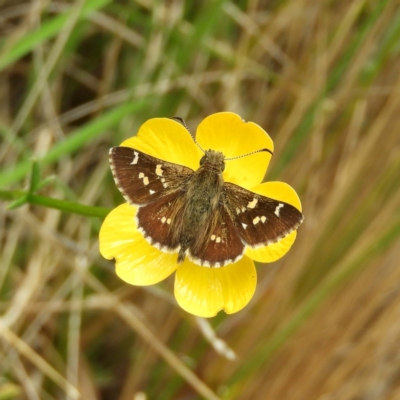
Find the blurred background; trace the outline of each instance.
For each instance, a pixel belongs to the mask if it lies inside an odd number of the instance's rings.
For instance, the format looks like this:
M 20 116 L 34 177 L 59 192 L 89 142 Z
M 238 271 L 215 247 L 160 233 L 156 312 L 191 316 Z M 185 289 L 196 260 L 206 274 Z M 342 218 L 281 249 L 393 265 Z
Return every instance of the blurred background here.
M 144 400 L 148 399 L 395 400 L 400 397 L 400 6 L 399 0 L 346 0 L 328 1 L 296 0 L 212 0 L 205 2 L 130 0 L 0 0 L 0 215 L 0 399 Z M 220 111 L 233 111 L 265 128 L 275 142 L 275 152 L 266 179 L 286 181 L 298 191 L 306 218 L 291 252 L 276 263 L 258 266 L 258 286 L 254 298 L 244 310 L 229 317 L 223 313 L 210 320 L 197 319 L 178 308 L 173 296 L 173 277 L 153 287 L 132 287 L 115 277 L 113 262 L 102 259 L 98 250 L 98 232 L 105 212 L 124 201 L 112 181 L 108 160 L 108 149 L 135 134 L 142 123 L 152 117 L 182 116 L 193 131 L 205 116 Z M 38 195 L 98 207 L 100 218 L 78 215 L 24 202 L 29 187 Z

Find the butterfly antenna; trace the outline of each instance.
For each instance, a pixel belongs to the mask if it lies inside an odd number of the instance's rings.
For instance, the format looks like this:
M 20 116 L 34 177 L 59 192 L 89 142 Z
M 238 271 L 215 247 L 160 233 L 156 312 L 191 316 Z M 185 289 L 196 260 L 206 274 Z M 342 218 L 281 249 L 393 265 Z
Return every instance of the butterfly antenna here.
M 226 158 L 225 157 L 225 161 L 230 160 L 238 159 L 241 158 L 255 154 L 261 152 L 267 152 L 273 155 L 273 152 L 271 150 L 264 148 L 265 149 L 261 149 L 242 155 L 234 157 Z
M 178 122 L 182 125 L 184 126 L 191 136 L 196 145 L 198 146 L 203 153 L 205 153 L 204 149 L 202 148 L 196 140 L 195 137 L 190 130 L 183 118 L 175 116 L 170 119 L 172 119 Z

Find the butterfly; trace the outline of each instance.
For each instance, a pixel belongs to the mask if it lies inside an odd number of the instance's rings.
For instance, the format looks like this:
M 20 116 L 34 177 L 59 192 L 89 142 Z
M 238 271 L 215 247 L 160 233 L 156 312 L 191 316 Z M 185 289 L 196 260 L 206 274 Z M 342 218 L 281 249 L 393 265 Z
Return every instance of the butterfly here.
M 109 156 L 111 168 L 116 185 L 127 202 L 138 207 L 135 219 L 138 229 L 150 244 L 165 252 L 178 252 L 177 263 L 183 262 L 186 256 L 196 264 L 209 267 L 221 267 L 239 260 L 243 257 L 246 247 L 257 248 L 275 243 L 288 235 L 299 227 L 303 220 L 303 214 L 290 204 L 254 193 L 237 185 L 223 180 L 223 173 L 227 159 L 223 153 L 211 149 L 204 152 L 204 156 L 200 159 L 199 168 L 195 171 L 185 166 L 165 161 L 130 147 L 117 146 L 110 149 Z

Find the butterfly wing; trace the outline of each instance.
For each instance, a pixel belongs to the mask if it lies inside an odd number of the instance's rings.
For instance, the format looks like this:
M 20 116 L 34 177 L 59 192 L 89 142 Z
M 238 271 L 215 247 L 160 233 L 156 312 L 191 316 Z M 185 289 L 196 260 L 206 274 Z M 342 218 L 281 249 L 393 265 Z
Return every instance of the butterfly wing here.
M 193 170 L 184 166 L 167 162 L 156 158 L 134 149 L 128 147 L 118 146 L 110 149 L 109 156 L 112 173 L 116 184 L 126 201 L 130 204 L 139 206 L 153 202 L 160 197 L 175 191 L 182 187 L 183 183 L 193 174 Z
M 234 222 L 236 229 L 242 240 L 248 246 L 254 248 L 268 245 L 277 242 L 288 235 L 299 227 L 303 220 L 303 216 L 301 212 L 291 205 L 287 203 L 273 199 L 254 193 L 234 184 L 226 182 L 224 185 L 224 198 L 231 217 Z
M 161 197 L 150 203 L 140 207 L 136 215 L 137 226 L 147 240 L 154 246 L 163 251 L 170 252 L 177 250 L 179 246 L 180 233 L 182 229 L 184 206 L 182 192 L 178 191 L 173 191 L 166 195 Z
M 193 170 L 184 166 L 164 161 L 146 154 L 138 150 L 127 147 L 119 146 L 110 149 L 109 155 L 111 168 L 116 185 L 128 203 L 139 207 L 136 217 L 137 226 L 147 240 L 153 245 L 164 251 L 175 251 L 179 245 L 179 237 L 182 226 L 182 216 L 184 203 L 183 195 L 186 182 L 193 175 Z
M 244 252 L 245 247 L 226 208 L 224 204 L 220 204 L 218 208 L 213 214 L 208 225 L 203 234 L 198 237 L 199 240 L 195 241 L 189 248 L 189 258 L 197 264 L 213 267 L 220 267 L 234 262 L 241 258 Z

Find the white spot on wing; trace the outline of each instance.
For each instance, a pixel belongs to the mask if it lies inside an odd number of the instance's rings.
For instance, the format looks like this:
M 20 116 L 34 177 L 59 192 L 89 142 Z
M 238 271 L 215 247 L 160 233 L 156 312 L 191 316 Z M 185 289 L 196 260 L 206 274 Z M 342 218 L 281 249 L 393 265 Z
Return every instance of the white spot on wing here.
M 253 198 L 253 200 L 252 201 L 248 203 L 247 207 L 253 209 L 254 209 L 256 205 L 258 202 L 257 198 Z
M 280 217 L 280 209 L 284 207 L 284 204 L 280 203 L 279 204 L 276 208 L 274 212 L 274 214 L 278 217 Z
M 216 235 L 213 234 L 211 237 L 211 239 L 213 242 L 216 238 Z
M 162 176 L 164 171 L 162 169 L 162 165 L 160 164 L 159 163 L 156 167 L 156 173 L 158 176 Z
M 171 219 L 169 217 L 167 220 L 167 224 L 170 224 L 171 223 Z
M 166 217 L 164 217 L 166 216 L 162 217 L 161 222 L 164 223 L 166 222 Z
M 245 229 L 246 229 L 248 225 L 244 223 L 242 223 L 242 227 Z
M 148 185 L 149 184 L 149 180 L 147 176 L 144 176 L 146 175 L 142 172 L 140 172 L 138 176 L 140 180 L 141 179 L 142 179 L 144 184 L 144 185 Z
M 167 188 L 168 187 L 168 183 L 165 183 L 165 178 L 161 178 L 161 182 L 162 182 L 164 188 Z
M 254 226 L 255 225 L 260 221 L 260 216 L 259 218 L 258 216 L 254 218 L 252 222 L 253 222 Z
M 219 237 L 216 238 L 216 243 L 220 243 L 221 242 L 221 238 Z
M 224 267 L 225 266 L 229 264 L 234 263 L 238 261 L 243 257 L 243 253 L 239 255 L 234 259 L 228 259 L 223 261 L 212 263 L 209 261 L 200 259 L 196 257 L 193 257 L 189 251 L 188 255 L 189 259 L 196 264 L 203 267 L 214 268 Z
M 151 195 L 157 192 L 155 192 L 155 191 L 150 189 L 149 192 Z
M 134 152 L 134 158 L 131 164 L 129 165 L 134 165 L 138 163 L 139 157 L 139 153 L 135 151 Z
M 261 220 L 263 223 L 268 219 L 264 216 L 262 216 L 261 219 Z

